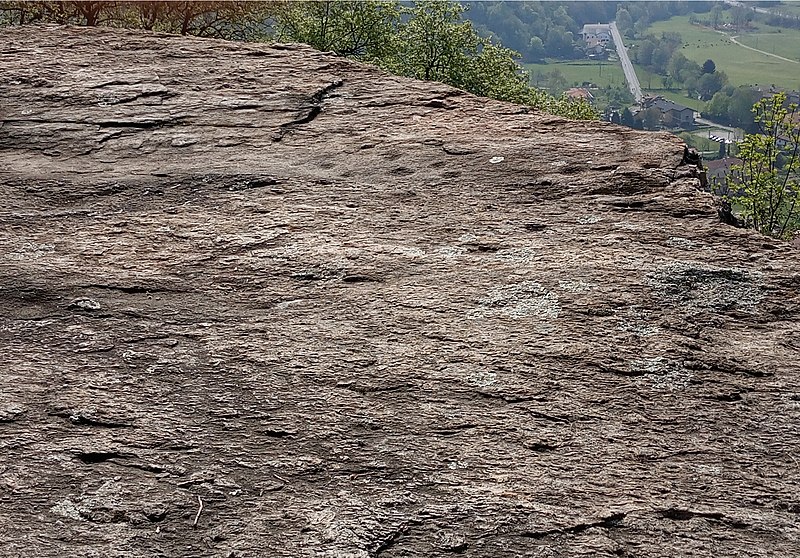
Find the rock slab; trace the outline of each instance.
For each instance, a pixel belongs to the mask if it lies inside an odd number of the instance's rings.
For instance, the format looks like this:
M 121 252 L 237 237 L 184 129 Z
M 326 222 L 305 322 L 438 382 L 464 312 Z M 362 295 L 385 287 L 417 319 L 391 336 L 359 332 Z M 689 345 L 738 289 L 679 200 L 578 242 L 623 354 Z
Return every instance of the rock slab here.
M 411 81 L 298 45 L 241 44 L 118 30 L 42 27 L 4 29 L 0 41 L 0 331 L 0 556 L 318 556 L 332 558 L 567 556 L 792 556 L 800 554 L 798 315 L 798 253 L 755 234 L 721 224 L 693 169 L 680 165 L 683 145 L 670 135 L 638 132 L 604 123 L 575 122 L 472 96 L 440 84 Z

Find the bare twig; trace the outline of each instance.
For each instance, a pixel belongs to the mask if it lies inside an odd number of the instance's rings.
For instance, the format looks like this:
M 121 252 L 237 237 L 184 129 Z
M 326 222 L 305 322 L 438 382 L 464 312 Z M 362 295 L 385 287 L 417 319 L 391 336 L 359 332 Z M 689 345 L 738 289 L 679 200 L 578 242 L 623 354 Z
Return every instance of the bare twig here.
M 198 505 L 199 503 L 199 508 L 195 517 L 193 524 L 193 528 L 196 527 L 200 516 L 204 508 L 204 507 L 203 503 L 199 495 L 197 495 Z
M 273 472 L 273 476 L 284 483 L 285 484 L 289 484 L 289 481 L 282 477 L 274 473 Z

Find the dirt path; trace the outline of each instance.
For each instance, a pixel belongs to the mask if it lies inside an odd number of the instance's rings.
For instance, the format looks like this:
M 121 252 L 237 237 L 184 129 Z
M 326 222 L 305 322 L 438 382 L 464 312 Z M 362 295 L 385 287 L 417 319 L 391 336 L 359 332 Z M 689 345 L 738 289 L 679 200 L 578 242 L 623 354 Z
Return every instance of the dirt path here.
M 761 54 L 788 62 L 798 64 L 800 64 L 800 62 L 796 60 L 789 59 L 778 55 L 754 48 L 744 44 L 736 40 L 739 36 L 732 36 L 725 32 L 720 30 L 712 29 L 716 32 L 722 34 L 726 37 L 733 43 L 741 47 Z
M 754 48 L 743 44 L 736 40 L 739 36 L 730 36 L 729 39 L 734 43 L 742 47 L 771 57 L 792 63 L 800 64 L 800 62 L 796 60 L 789 59 L 778 55 Z

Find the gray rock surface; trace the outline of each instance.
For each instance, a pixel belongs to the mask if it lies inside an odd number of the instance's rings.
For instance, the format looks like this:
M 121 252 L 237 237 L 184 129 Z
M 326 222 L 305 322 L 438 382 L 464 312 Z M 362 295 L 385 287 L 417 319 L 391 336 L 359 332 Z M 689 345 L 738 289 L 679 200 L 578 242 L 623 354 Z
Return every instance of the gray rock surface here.
M 719 223 L 709 195 L 698 191 L 696 172 L 680 165 L 683 146 L 676 138 L 599 123 L 574 122 L 471 96 L 443 85 L 410 81 L 300 46 L 239 44 L 123 31 L 48 27 L 3 29 L 0 38 L 0 291 L 0 555 L 46 557 L 245 556 L 342 558 L 576 556 L 795 556 L 800 554 L 798 255 L 782 244 Z

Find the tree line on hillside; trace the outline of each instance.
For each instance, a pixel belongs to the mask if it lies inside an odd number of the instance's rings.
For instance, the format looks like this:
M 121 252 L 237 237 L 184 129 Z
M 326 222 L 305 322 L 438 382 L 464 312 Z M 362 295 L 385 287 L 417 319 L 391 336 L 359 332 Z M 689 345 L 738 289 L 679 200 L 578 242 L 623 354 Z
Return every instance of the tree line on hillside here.
M 422 0 L 409 5 L 393 0 L 340 0 L 300 1 L 278 0 L 266 2 L 231 1 L 203 2 L 65 0 L 36 2 L 26 1 L 0 2 L 0 24 L 20 24 L 42 22 L 96 26 L 123 27 L 237 40 L 274 40 L 304 42 L 316 48 L 375 64 L 397 75 L 443 82 L 479 95 L 530 106 L 551 113 L 578 119 L 597 119 L 597 112 L 588 102 L 555 96 L 530 85 L 530 80 L 517 61 L 518 53 L 478 33 L 471 22 L 463 17 L 465 8 L 458 3 L 433 0 Z
M 684 1 L 627 2 L 621 3 L 599 1 L 541 2 L 467 2 L 469 10 L 466 15 L 483 32 L 493 35 L 506 46 L 520 53 L 525 61 L 534 62 L 547 58 L 569 59 L 583 57 L 578 41 L 583 25 L 589 23 L 605 23 L 616 20 L 621 32 L 632 38 L 635 32 L 643 33 L 652 22 L 668 19 L 676 15 L 685 15 L 694 11 L 702 12 L 710 10 L 714 3 L 704 1 L 692 2 Z
M 235 40 L 258 40 L 266 37 L 273 2 L 223 1 L 123 1 L 98 0 L 45 1 L 0 1 L 0 24 L 11 25 L 46 23 L 133 28 L 169 33 Z

